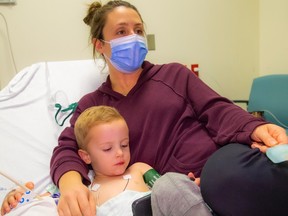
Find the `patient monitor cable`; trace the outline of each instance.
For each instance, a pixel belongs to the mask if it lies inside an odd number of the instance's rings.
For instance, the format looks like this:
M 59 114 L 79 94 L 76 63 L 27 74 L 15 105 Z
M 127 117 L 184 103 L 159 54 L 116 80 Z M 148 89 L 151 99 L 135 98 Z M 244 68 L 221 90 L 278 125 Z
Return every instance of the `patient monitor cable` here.
M 18 71 L 16 65 L 14 56 L 11 43 L 9 31 L 8 25 L 6 19 L 4 15 L 0 12 L 0 15 L 3 19 L 5 24 L 7 35 L 8 41 L 10 52 L 12 59 L 15 72 L 15 75 Z
M 36 198 L 40 200 L 42 199 L 39 195 L 34 192 L 32 192 L 29 188 L 22 184 L 12 177 L 1 171 L 0 170 L 0 175 L 1 175 L 11 181 L 17 185 L 25 191 L 24 195 L 22 197 L 22 201 L 21 199 L 20 204 L 25 203 L 31 201 L 30 199 Z

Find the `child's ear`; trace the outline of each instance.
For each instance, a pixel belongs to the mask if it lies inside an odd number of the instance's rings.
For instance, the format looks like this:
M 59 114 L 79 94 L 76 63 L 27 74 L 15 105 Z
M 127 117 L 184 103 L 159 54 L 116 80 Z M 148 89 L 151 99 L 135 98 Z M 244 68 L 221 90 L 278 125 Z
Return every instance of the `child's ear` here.
M 87 164 L 91 164 L 91 160 L 89 155 L 87 151 L 80 149 L 78 150 L 78 154 L 83 161 Z

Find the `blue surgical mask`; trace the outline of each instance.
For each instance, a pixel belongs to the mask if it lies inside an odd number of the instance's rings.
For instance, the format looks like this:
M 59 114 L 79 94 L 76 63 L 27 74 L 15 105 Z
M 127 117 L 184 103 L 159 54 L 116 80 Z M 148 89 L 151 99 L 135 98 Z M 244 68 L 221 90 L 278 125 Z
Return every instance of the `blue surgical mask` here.
M 135 71 L 140 68 L 145 58 L 148 51 L 146 43 L 145 38 L 139 35 L 135 34 L 127 36 L 126 36 L 111 40 L 110 42 L 106 41 L 103 41 L 110 44 L 111 46 L 111 55 L 110 59 L 108 58 L 111 63 L 115 68 L 124 73 L 130 73 Z

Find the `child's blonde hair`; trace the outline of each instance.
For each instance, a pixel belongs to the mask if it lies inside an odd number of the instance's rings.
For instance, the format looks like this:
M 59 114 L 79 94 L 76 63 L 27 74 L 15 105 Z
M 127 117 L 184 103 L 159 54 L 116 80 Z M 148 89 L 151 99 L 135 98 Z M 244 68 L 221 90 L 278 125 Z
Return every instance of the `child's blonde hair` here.
M 109 106 L 95 106 L 87 109 L 82 113 L 80 115 L 77 120 L 75 124 L 74 131 L 78 145 L 80 149 L 86 150 L 87 139 L 86 141 L 86 139 L 89 132 L 92 127 L 105 123 L 109 123 L 121 119 L 125 121 L 121 114 L 114 108 Z

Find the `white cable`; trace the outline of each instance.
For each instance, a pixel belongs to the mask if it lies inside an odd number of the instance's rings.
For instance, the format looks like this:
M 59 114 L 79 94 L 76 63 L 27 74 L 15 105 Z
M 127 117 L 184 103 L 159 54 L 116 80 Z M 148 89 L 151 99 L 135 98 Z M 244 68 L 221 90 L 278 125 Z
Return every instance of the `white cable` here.
M 19 182 L 15 179 L 5 173 L 1 171 L 0 170 L 0 175 L 1 175 L 6 178 L 8 179 L 17 185 L 25 191 L 29 191 L 31 190 L 24 185 Z M 37 199 L 43 199 L 37 194 L 35 194 Z
M 13 65 L 15 70 L 15 74 L 18 72 L 15 61 L 14 55 L 12 49 L 10 37 L 8 25 L 6 19 L 4 15 L 0 12 L 0 14 L 3 19 L 5 23 L 6 29 L 8 40 L 9 47 L 11 56 L 12 57 Z
M 10 181 L 14 183 L 20 187 L 25 191 L 30 190 L 29 188 L 28 188 L 24 185 L 19 182 L 15 179 L 5 173 L 1 171 L 0 170 L 0 175 L 1 175 L 6 178 L 10 180 Z

